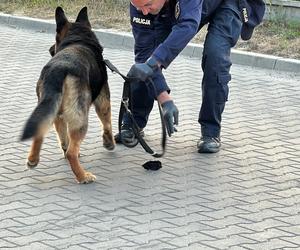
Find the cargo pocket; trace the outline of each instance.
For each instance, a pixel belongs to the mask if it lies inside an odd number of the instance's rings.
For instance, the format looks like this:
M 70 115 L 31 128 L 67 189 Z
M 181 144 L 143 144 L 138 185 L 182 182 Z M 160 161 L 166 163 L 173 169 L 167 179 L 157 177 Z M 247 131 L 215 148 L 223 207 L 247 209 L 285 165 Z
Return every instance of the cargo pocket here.
M 219 103 L 224 103 L 228 100 L 228 96 L 229 92 L 228 83 L 231 79 L 231 75 L 229 74 L 219 74 L 217 78 L 218 82 L 218 89 L 216 98 L 216 102 Z

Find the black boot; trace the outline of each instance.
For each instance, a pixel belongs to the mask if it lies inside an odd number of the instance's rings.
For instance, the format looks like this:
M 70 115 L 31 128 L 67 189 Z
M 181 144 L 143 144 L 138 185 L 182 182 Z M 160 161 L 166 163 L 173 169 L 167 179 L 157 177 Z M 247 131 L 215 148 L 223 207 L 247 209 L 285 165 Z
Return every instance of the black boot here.
M 204 136 L 202 137 L 201 137 L 197 144 L 197 148 L 199 153 L 215 153 L 219 151 L 221 146 L 220 138 L 218 137 L 212 137 Z
M 132 147 L 136 146 L 138 142 L 138 140 L 135 135 L 132 129 L 129 125 L 122 125 L 121 130 L 121 136 L 119 133 L 115 134 L 114 138 L 116 143 L 120 144 L 124 144 L 125 146 Z M 144 136 L 144 131 L 141 129 L 139 132 L 142 137 Z

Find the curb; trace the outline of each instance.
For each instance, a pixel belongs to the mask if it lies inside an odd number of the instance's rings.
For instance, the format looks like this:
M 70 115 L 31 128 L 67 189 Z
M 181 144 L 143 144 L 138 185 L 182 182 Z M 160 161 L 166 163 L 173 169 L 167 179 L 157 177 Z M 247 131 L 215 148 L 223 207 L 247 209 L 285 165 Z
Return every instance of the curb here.
M 258 53 L 248 52 L 232 49 L 231 58 L 233 64 L 246 65 L 251 67 L 255 67 L 278 71 L 292 72 L 297 74 L 300 73 L 300 60 L 294 59 L 290 59 L 276 56 L 266 55 Z M 44 20 L 20 16 L 16 16 L 0 13 L 0 24 L 11 26 L 18 28 L 34 30 L 38 32 L 55 33 L 56 25 L 54 21 Z M 134 42 L 132 35 L 129 33 L 105 29 L 98 29 L 94 31 L 104 47 L 118 49 L 133 50 Z M 180 55 L 200 59 L 202 55 L 203 46 L 193 43 L 189 43 L 187 47 L 182 51 Z

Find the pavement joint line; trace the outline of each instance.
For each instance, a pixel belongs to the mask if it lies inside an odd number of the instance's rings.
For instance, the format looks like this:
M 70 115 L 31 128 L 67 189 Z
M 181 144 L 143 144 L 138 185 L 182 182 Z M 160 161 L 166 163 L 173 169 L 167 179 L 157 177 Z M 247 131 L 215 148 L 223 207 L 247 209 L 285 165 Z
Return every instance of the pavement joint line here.
M 231 57 L 233 64 L 243 65 L 253 67 L 272 70 L 275 71 L 284 71 L 299 74 L 300 72 L 300 60 L 296 59 L 292 59 L 276 56 L 244 51 L 236 49 L 232 49 Z M 6 14 L 0 12 L 0 24 L 25 29 L 34 30 L 40 32 L 55 33 L 56 26 L 54 20 L 46 20 L 21 16 L 17 16 Z M 122 32 L 110 29 L 93 29 L 104 48 L 133 50 L 134 42 L 133 36 L 128 32 Z M 179 55 L 188 57 L 201 59 L 203 49 L 203 45 L 193 43 L 189 43 L 186 48 Z

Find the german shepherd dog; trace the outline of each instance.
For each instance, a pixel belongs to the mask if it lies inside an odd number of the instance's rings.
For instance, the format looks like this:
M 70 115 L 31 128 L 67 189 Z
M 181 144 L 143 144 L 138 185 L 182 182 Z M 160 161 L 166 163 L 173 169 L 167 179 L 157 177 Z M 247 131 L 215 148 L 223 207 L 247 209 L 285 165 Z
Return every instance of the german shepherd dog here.
M 41 147 L 43 138 L 53 123 L 56 130 L 60 144 L 65 156 L 69 161 L 71 168 L 79 183 L 91 183 L 97 178 L 91 173 L 84 170 L 79 161 L 79 153 L 80 145 L 86 134 L 88 126 L 88 119 L 90 104 L 94 104 L 96 112 L 102 123 L 103 127 L 103 146 L 108 150 L 113 150 L 115 146 L 115 142 L 112 134 L 111 115 L 110 93 L 107 78 L 106 66 L 103 60 L 103 50 L 97 38 L 91 29 L 86 7 L 82 8 L 77 17 L 74 23 L 68 21 L 62 8 L 57 6 L 55 13 L 56 25 L 56 43 L 49 49 L 50 53 L 53 57 L 44 67 L 41 72 L 37 85 L 36 90 L 38 98 L 38 103 L 26 124 L 20 140 L 33 139 L 27 162 L 28 167 L 33 168 L 38 164 Z

